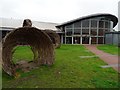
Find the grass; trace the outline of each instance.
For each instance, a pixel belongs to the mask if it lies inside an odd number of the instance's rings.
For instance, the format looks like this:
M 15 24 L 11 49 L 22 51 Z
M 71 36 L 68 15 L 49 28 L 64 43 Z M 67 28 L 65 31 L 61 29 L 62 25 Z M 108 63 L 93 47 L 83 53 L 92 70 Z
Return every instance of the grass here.
M 0 65 L 0 89 L 2 90 L 2 73 L 1 62 Z
M 105 52 L 115 55 L 119 55 L 120 56 L 119 50 L 120 48 L 117 47 L 119 46 L 113 45 L 100 45 L 97 47 L 99 50 L 103 50 Z
M 56 59 L 54 65 L 50 66 L 40 66 L 40 67 L 29 72 L 24 73 L 20 72 L 21 76 L 18 78 L 16 78 L 16 79 L 7 75 L 3 72 L 2 81 L 3 88 L 115 88 L 119 87 L 118 80 L 118 73 L 114 70 L 111 68 L 106 68 L 104 69 L 99 66 L 106 65 L 106 63 L 105 63 L 97 57 L 91 58 L 81 58 L 78 56 L 90 56 L 94 55 L 94 54 L 88 51 L 84 46 L 80 45 L 61 45 L 63 46 L 59 49 L 56 49 L 55 52 L 56 53 L 55 57 Z M 25 56 L 21 54 L 24 50 L 20 47 L 18 51 L 14 53 L 18 53 L 23 56 L 21 57 Z M 16 55 L 14 57 L 16 58 L 20 55 Z M 28 51 L 25 51 L 24 54 L 28 53 Z M 30 47 L 28 47 L 24 47 L 24 49 L 26 49 Z M 16 61 L 19 59 L 14 59 L 16 63 Z M 23 58 L 27 58 L 26 56 Z M 29 55 L 31 55 L 30 53 Z
M 18 46 L 13 49 L 13 51 L 15 51 L 12 58 L 14 62 L 15 63 L 22 60 L 32 61 L 33 59 L 33 52 L 31 50 L 30 46 Z

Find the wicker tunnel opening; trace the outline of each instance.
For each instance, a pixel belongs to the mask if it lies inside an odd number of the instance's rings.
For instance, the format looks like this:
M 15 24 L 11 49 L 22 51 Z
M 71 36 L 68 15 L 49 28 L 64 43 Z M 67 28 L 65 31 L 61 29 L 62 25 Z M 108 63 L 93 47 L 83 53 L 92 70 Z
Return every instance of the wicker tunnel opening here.
M 21 64 L 23 60 L 25 60 L 29 62 L 33 61 L 34 59 L 34 54 L 31 48 L 33 48 L 29 45 L 17 45 L 17 46 L 13 48 L 12 53 L 12 61 L 16 64 L 21 62 Z M 24 62 L 23 61 L 23 63 L 24 63 Z
M 34 60 L 31 64 L 31 62 L 28 64 L 33 66 L 37 67 L 35 66 L 46 65 L 52 65 L 54 61 L 54 49 L 52 41 L 48 35 L 44 32 L 34 27 L 22 27 L 18 28 L 12 31 L 7 35 L 6 36 L 3 41 L 2 54 L 2 59 L 3 61 L 2 66 L 4 71 L 8 74 L 12 76 L 15 76 L 16 74 L 16 69 L 19 68 L 19 65 L 16 64 L 12 61 L 13 49 L 15 47 L 18 45 L 30 45 L 32 51 L 33 51 L 34 56 Z

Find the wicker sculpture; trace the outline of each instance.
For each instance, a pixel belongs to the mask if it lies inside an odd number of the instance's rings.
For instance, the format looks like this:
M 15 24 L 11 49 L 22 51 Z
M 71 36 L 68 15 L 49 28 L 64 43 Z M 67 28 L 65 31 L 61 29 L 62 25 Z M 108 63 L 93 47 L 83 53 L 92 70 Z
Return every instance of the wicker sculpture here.
M 18 45 L 30 45 L 34 55 L 34 59 L 33 62 L 27 63 L 30 65 L 34 65 L 36 68 L 36 66 L 45 65 L 52 65 L 54 61 L 54 49 L 52 41 L 48 35 L 44 32 L 34 27 L 29 27 L 33 24 L 28 23 L 29 22 L 27 19 L 27 24 L 23 23 L 23 27 L 18 28 L 12 31 L 7 35 L 6 36 L 3 41 L 2 52 L 2 67 L 4 71 L 8 74 L 12 76 L 15 76 L 16 74 L 16 69 L 20 68 L 19 65 L 14 64 L 12 60 L 12 58 L 13 52 L 12 52 L 14 47 L 16 47 Z M 29 68 L 29 67 L 30 66 L 26 67 Z
M 48 35 L 51 39 L 53 43 L 55 48 L 60 48 L 61 44 L 60 41 L 60 37 L 55 31 L 51 30 L 44 30 L 42 31 L 48 34 Z

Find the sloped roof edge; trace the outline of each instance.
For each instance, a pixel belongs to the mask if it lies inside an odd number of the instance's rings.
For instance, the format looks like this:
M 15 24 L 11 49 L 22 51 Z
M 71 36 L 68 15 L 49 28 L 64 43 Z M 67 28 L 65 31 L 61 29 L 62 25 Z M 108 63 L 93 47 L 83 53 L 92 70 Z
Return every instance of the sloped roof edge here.
M 62 26 L 76 22 L 80 20 L 83 20 L 97 17 L 104 17 L 109 18 L 112 22 L 113 20 L 113 27 L 115 27 L 116 26 L 118 22 L 118 18 L 114 15 L 106 13 L 97 13 L 99 14 L 94 14 L 86 16 L 81 17 L 73 20 L 68 21 L 56 26 L 58 28 Z

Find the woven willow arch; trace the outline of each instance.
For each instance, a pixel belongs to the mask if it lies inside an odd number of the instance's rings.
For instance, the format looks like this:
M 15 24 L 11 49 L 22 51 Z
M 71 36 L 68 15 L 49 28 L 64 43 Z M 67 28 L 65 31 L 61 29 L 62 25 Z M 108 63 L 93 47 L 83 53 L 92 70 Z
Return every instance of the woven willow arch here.
M 13 48 L 17 46 L 18 45 L 30 45 L 34 54 L 34 59 L 33 63 L 34 63 L 39 66 L 40 65 L 52 65 L 54 61 L 54 49 L 53 44 L 49 36 L 44 32 L 34 27 L 22 27 L 18 28 L 12 31 L 7 35 L 6 36 L 3 41 L 2 50 L 2 66 L 4 71 L 8 74 L 12 76 L 15 76 L 16 70 L 16 64 L 13 63 L 12 58 L 12 54 L 13 54 L 12 52 Z
M 55 48 L 60 48 L 61 44 L 60 41 L 60 37 L 56 32 L 52 30 L 46 30 L 48 29 L 42 31 L 48 34 L 48 35 L 51 39 L 53 43 Z

